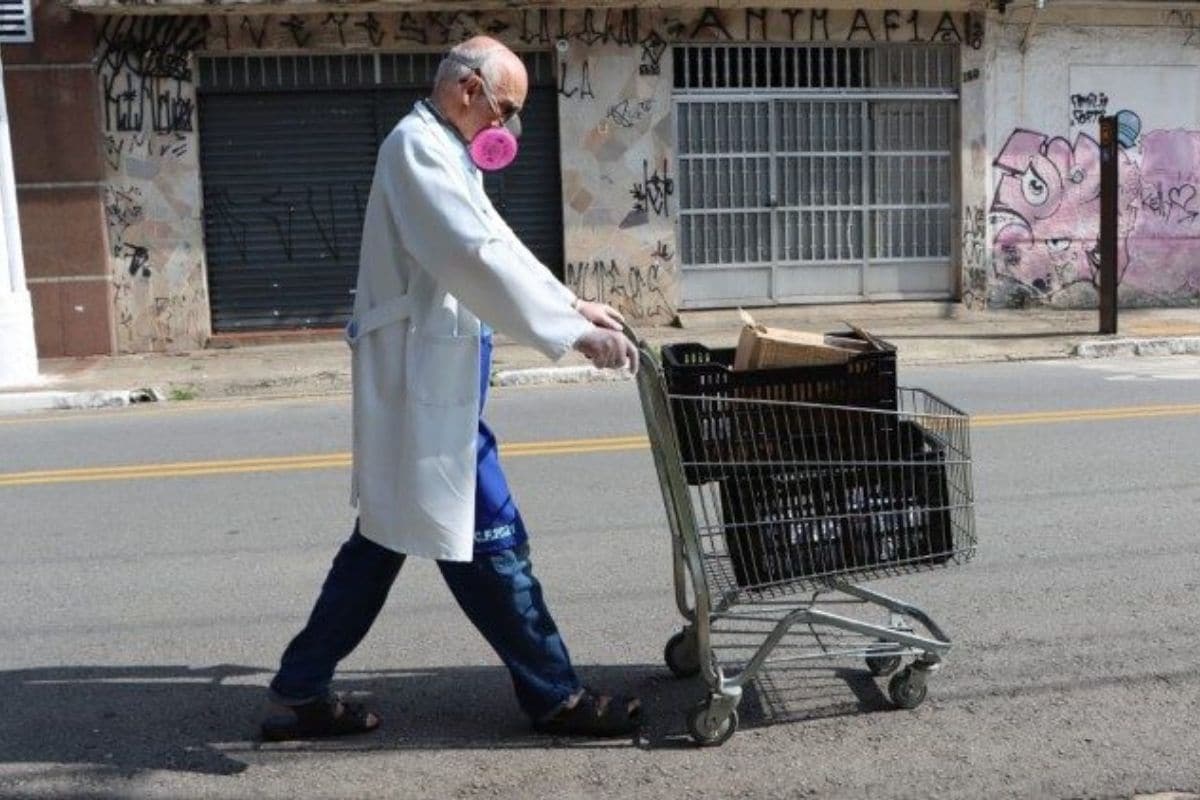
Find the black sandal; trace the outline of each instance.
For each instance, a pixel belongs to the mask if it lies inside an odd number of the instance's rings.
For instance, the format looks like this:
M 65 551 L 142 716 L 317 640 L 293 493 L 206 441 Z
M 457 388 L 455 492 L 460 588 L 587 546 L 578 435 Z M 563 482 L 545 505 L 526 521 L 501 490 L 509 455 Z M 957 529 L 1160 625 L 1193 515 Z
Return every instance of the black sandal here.
M 540 733 L 565 736 L 618 737 L 631 734 L 640 728 L 642 720 L 640 699 L 628 697 L 600 695 L 585 687 L 572 705 L 563 705 L 549 717 L 533 722 L 534 730 Z
M 331 697 L 292 707 L 293 715 L 282 715 L 269 718 L 261 724 L 262 740 L 275 742 L 302 739 L 315 739 L 367 733 L 377 729 L 382 721 L 378 715 L 368 710 L 364 704 L 344 701 L 339 694 Z

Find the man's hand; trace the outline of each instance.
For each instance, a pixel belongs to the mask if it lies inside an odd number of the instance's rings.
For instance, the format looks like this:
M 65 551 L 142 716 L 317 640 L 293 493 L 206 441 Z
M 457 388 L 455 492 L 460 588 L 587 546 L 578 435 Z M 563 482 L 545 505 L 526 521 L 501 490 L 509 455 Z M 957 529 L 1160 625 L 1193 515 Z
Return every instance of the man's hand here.
M 636 373 L 638 366 L 638 353 L 636 347 L 622 332 L 600 327 L 596 327 L 583 335 L 574 343 L 574 348 L 587 357 L 597 369 L 617 369 L 628 366 L 631 372 Z
M 619 331 L 623 329 L 624 318 L 618 311 L 606 304 L 591 301 L 577 300 L 574 306 L 575 310 L 591 322 L 600 327 Z

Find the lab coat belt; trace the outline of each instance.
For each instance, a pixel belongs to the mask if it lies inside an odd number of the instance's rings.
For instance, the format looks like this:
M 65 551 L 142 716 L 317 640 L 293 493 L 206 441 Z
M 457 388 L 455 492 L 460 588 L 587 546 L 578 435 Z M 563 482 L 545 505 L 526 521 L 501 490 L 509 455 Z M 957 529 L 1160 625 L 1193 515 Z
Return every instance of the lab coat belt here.
M 406 294 L 391 299 L 355 315 L 346 326 L 345 337 L 348 344 L 352 346 L 359 340 L 377 329 L 405 320 L 411 316 L 412 306 L 410 296 Z

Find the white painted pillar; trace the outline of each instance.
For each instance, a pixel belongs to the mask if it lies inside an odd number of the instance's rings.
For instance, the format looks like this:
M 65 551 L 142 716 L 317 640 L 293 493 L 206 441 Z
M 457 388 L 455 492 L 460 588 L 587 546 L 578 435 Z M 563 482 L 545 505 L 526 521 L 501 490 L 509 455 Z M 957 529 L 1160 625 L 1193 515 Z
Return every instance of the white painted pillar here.
M 25 282 L 24 268 L 7 109 L 3 83 L 3 65 L 0 61 L 0 214 L 2 218 L 0 228 L 0 275 L 0 387 L 25 385 L 34 382 L 38 373 L 31 298 Z

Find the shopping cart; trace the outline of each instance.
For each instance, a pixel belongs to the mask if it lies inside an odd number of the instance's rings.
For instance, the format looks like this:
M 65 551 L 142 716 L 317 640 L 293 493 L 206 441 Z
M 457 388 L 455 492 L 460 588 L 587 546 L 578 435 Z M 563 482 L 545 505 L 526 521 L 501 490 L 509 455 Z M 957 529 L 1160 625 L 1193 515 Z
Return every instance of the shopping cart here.
M 687 715 L 687 728 L 695 743 L 721 745 L 736 731 L 743 688 L 768 664 L 839 658 L 859 659 L 876 676 L 891 675 L 887 693 L 897 707 L 912 709 L 925 699 L 928 680 L 952 645 L 944 632 L 918 607 L 857 585 L 862 580 L 919 572 L 968 560 L 976 543 L 967 416 L 923 389 L 895 389 L 894 357 L 865 356 L 845 366 L 732 373 L 732 351 L 709 351 L 694 344 L 665 347 L 661 361 L 627 328 L 626 335 L 638 345 L 642 365 L 637 383 L 671 534 L 676 603 L 687 624 L 666 643 L 664 658 L 677 677 L 702 676 L 710 696 Z M 887 621 L 864 618 L 862 610 L 873 612 Z

